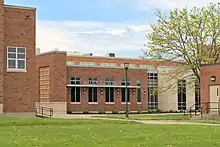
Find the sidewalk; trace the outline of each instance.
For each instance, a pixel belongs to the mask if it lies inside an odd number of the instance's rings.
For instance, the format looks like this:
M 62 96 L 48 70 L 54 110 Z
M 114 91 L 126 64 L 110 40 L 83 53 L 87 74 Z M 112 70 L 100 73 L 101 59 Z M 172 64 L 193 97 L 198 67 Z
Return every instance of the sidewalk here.
M 118 119 L 110 118 L 96 117 L 93 116 L 100 116 L 98 115 L 91 115 L 87 114 L 89 115 L 64 115 L 56 116 L 52 117 L 55 118 L 72 119 L 88 119 L 105 120 L 109 120 L 126 121 L 131 121 L 144 124 L 150 124 L 167 125 L 172 125 L 176 124 L 181 125 L 199 125 L 216 126 L 220 126 L 220 124 L 201 123 L 192 122 L 182 121 L 166 120 L 140 120 L 124 119 Z

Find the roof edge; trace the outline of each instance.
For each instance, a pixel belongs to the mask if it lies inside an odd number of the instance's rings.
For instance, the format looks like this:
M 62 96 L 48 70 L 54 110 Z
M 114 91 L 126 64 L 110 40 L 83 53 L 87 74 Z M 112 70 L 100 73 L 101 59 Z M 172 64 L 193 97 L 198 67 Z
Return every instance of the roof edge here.
M 200 66 L 211 66 L 220 65 L 220 63 L 214 63 L 210 64 L 203 64 Z
M 48 51 L 50 52 L 46 52 L 35 55 L 37 56 L 45 55 L 52 54 L 66 54 L 66 51 Z
M 38 8 L 33 7 L 23 6 L 13 5 L 9 5 L 5 4 L 4 7 L 11 8 L 23 9 L 32 10 L 36 10 Z

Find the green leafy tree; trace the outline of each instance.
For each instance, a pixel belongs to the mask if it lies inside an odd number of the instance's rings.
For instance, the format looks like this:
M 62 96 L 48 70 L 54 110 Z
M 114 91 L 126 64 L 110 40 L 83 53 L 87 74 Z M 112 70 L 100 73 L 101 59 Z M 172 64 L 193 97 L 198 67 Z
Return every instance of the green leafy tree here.
M 147 48 L 145 52 L 148 58 L 171 61 L 180 61 L 184 62 L 184 66 L 179 66 L 175 68 L 175 72 L 170 72 L 170 78 L 177 78 L 185 73 L 193 73 L 185 76 L 194 79 L 194 85 L 196 80 L 200 85 L 200 68 L 202 64 L 212 64 L 218 62 L 220 54 L 220 3 L 211 3 L 205 7 L 197 8 L 195 7 L 191 9 L 186 8 L 180 9 L 175 9 L 171 11 L 168 15 L 164 14 L 158 9 L 156 13 L 157 19 L 156 23 L 151 24 L 152 32 L 147 35 L 148 41 Z

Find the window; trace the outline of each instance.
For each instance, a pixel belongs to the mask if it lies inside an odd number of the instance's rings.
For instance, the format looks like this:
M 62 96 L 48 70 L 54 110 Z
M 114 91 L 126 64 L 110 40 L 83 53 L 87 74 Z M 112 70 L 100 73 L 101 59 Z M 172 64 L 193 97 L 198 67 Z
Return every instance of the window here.
M 7 68 L 10 69 L 22 70 L 26 70 L 26 49 L 22 47 L 8 47 L 7 50 Z
M 122 98 L 122 101 L 123 103 L 126 102 L 126 92 L 125 94 L 126 88 L 122 88 L 122 96 L 121 94 Z M 130 90 L 128 87 L 127 92 L 128 103 L 129 101 L 130 103 Z M 126 85 L 126 79 L 123 79 L 121 83 L 121 85 L 124 85 L 122 86 Z M 130 85 L 130 83 L 128 79 L 127 81 L 127 85 Z
M 71 102 L 74 103 L 79 103 L 80 101 L 80 87 L 74 86 L 76 87 L 71 87 Z M 71 84 L 78 85 L 80 84 L 80 77 L 72 77 L 71 80 Z
M 98 84 L 97 79 L 98 78 L 89 78 L 89 84 L 92 85 L 97 85 Z
M 72 77 L 71 80 L 71 84 L 79 85 L 80 83 L 80 77 Z
M 141 103 L 141 87 L 137 89 L 137 103 Z M 137 86 L 141 86 L 141 83 L 138 79 L 137 84 Z
M 95 103 L 99 102 L 97 100 L 97 87 L 89 87 L 88 92 L 88 101 L 91 103 L 95 102 Z
M 200 110 L 200 88 L 198 82 L 195 82 L 195 108 L 196 110 Z
M 112 87 L 106 87 L 105 90 L 105 102 L 109 103 L 113 103 L 114 101 L 114 88 Z M 109 78 L 105 80 L 105 85 L 114 85 L 115 84 L 115 80 L 113 78 Z
M 158 74 L 156 73 L 148 73 L 148 109 L 154 110 L 158 109 L 158 95 L 157 91 L 158 87 Z
M 114 85 L 115 83 L 115 82 L 114 78 L 109 78 L 105 80 L 105 85 Z
M 94 103 L 92 102 L 97 103 L 98 102 L 97 97 L 97 87 L 89 87 L 88 90 L 88 99 L 89 103 Z M 98 83 L 97 82 L 97 78 L 89 78 L 89 84 L 92 85 L 97 85 Z
M 178 80 L 178 110 L 186 110 L 186 80 Z

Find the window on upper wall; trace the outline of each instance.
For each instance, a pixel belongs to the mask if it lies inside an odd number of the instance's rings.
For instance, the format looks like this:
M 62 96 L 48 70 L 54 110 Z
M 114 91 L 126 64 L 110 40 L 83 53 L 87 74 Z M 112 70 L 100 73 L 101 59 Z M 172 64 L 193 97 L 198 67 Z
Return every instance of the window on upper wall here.
M 97 78 L 89 78 L 88 81 L 90 85 L 97 85 L 98 83 L 98 82 Z
M 26 70 L 26 48 L 22 47 L 8 47 L 7 50 L 7 69 L 10 70 Z
M 79 85 L 80 83 L 80 77 L 71 77 L 71 84 Z

